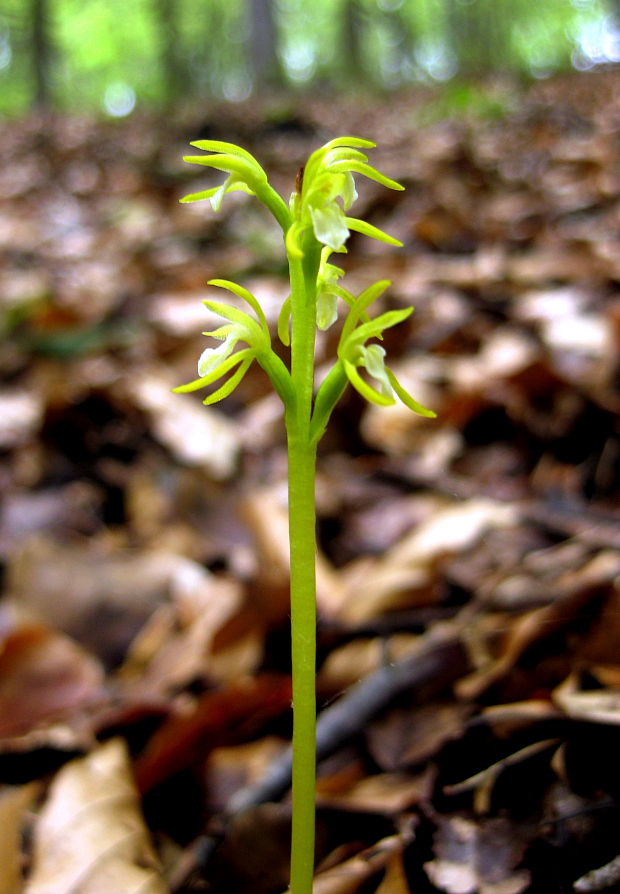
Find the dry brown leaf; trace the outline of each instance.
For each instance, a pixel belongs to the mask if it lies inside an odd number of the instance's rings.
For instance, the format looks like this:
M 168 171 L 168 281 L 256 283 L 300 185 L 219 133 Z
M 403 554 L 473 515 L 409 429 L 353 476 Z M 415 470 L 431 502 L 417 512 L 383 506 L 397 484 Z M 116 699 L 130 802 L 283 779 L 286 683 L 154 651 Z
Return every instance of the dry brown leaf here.
M 242 605 L 241 584 L 233 579 L 217 577 L 196 563 L 183 558 L 171 582 L 172 604 L 162 605 L 152 614 L 134 640 L 119 674 L 134 697 L 138 694 L 151 696 L 165 694 L 208 675 L 217 679 L 225 679 L 233 670 L 225 660 L 225 652 L 216 659 L 214 652 L 214 642 L 216 637 L 228 623 L 238 615 Z M 250 631 L 250 635 L 242 639 L 243 649 L 239 649 L 239 641 L 228 646 L 233 651 L 237 675 L 253 670 L 261 655 L 260 631 Z
M 416 603 L 414 591 L 428 592 L 434 564 L 441 557 L 456 554 L 473 546 L 489 528 L 504 527 L 516 522 L 516 510 L 511 506 L 485 498 L 473 498 L 458 504 L 447 504 L 441 500 L 430 513 L 429 517 L 391 549 L 384 558 L 374 562 L 365 562 L 362 573 L 355 575 L 350 569 L 344 598 L 338 617 L 351 623 L 366 621 L 384 611 Z
M 0 392 L 0 448 L 5 449 L 17 447 L 27 441 L 34 433 L 40 425 L 43 409 L 42 403 L 39 396 L 23 391 L 5 391 Z
M 391 856 L 387 864 L 384 876 L 374 894 L 410 894 L 410 888 L 407 879 L 404 864 L 402 851 L 396 851 Z
M 313 887 L 313 894 L 355 894 L 368 879 L 387 866 L 393 854 L 402 852 L 407 836 L 395 835 L 383 839 L 372 847 L 324 871 L 319 871 L 315 877 Z
M 577 675 L 572 675 L 553 691 L 552 696 L 553 703 L 571 718 L 587 722 L 620 725 L 620 691 L 608 689 L 582 690 L 579 686 L 579 680 Z
M 174 394 L 171 388 L 182 383 L 169 381 L 156 374 L 143 373 L 131 387 L 132 395 L 140 407 L 151 416 L 154 435 L 178 460 L 188 465 L 203 467 L 215 480 L 226 480 L 234 473 L 240 448 L 240 437 L 238 428 L 220 411 L 211 407 L 207 407 L 190 395 Z
M 70 762 L 55 777 L 35 828 L 33 868 L 23 894 L 138 894 L 168 894 L 141 814 L 126 747 L 121 740 L 115 739 L 101 746 L 87 756 Z
M 395 661 L 403 658 L 414 649 L 419 642 L 419 637 L 412 634 L 398 634 L 385 639 L 377 637 L 370 639 L 356 639 L 331 651 L 323 664 L 317 677 L 317 686 L 323 696 L 333 696 L 339 694 L 387 661 Z
M 20 787 L 8 788 L 0 793 L 0 827 L 2 831 L 0 838 L 0 894 L 20 894 L 23 888 L 21 840 L 25 814 L 33 802 L 38 793 L 40 787 L 38 783 L 31 783 Z
M 403 773 L 381 773 L 361 779 L 349 787 L 347 791 L 340 794 L 321 794 L 321 784 L 319 783 L 318 803 L 322 806 L 335 807 L 356 811 L 390 815 L 397 814 L 430 797 L 432 793 L 432 785 L 433 781 L 428 773 L 422 773 L 414 776 Z
M 430 880 L 439 890 L 452 894 L 520 894 L 529 886 L 530 876 L 528 870 L 514 870 L 521 858 L 524 847 L 508 822 L 502 819 L 492 819 L 478 822 L 458 816 L 448 818 L 440 818 L 438 831 L 435 837 L 435 851 L 438 857 L 423 865 Z
M 0 738 L 7 739 L 22 736 L 43 725 L 48 727 L 55 721 L 72 717 L 105 701 L 103 669 L 98 661 L 65 636 L 40 625 L 24 625 L 7 634 L 0 648 Z

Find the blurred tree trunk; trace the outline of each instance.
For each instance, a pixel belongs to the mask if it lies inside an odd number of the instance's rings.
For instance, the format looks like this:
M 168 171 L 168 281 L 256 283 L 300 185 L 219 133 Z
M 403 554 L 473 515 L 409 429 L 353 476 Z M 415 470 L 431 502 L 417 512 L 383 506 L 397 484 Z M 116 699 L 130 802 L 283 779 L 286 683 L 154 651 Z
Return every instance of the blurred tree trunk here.
M 178 28 L 178 13 L 177 0 L 153 0 L 153 10 L 157 27 L 160 52 L 160 66 L 163 85 L 163 95 L 166 106 L 171 107 L 183 93 L 186 87 L 185 68 L 180 47 Z
M 445 19 L 449 41 L 453 51 L 458 60 L 460 73 L 466 77 L 476 77 L 494 71 L 505 71 L 512 68 L 514 62 L 511 44 L 511 33 L 514 22 L 520 15 L 520 3 L 512 0 L 508 3 L 503 0 L 472 0 L 468 3 L 457 3 L 453 0 L 444 0 Z
M 341 36 L 341 61 L 340 68 L 346 80 L 356 84 L 365 73 L 363 45 L 364 14 L 359 0 L 344 0 L 342 11 Z
M 410 79 L 414 67 L 413 62 L 416 43 L 416 33 L 404 10 L 403 5 L 397 8 L 382 11 L 382 18 L 390 35 L 390 66 L 388 86 L 397 86 L 401 83 Z
M 51 62 L 52 52 L 49 25 L 49 5 L 48 0 L 31 0 L 30 15 L 30 45 L 32 64 L 32 76 L 34 84 L 34 103 L 37 108 L 48 109 L 51 103 Z
M 249 49 L 255 86 L 260 87 L 281 85 L 283 81 L 281 67 L 277 51 L 277 32 L 275 22 L 273 0 L 249 0 L 250 6 L 250 32 Z

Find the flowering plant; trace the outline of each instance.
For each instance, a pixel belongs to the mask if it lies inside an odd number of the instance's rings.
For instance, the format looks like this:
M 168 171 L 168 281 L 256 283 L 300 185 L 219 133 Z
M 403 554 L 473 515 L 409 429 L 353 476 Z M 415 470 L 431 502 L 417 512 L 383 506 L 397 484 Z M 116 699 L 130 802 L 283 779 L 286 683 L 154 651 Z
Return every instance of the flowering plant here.
M 185 157 L 185 161 L 223 171 L 228 176 L 222 185 L 186 196 L 181 202 L 209 201 L 216 212 L 227 194 L 239 190 L 256 196 L 270 211 L 282 229 L 290 274 L 290 293 L 279 313 L 277 333 L 283 345 L 291 347 L 288 367 L 273 349 L 265 314 L 256 298 L 244 287 L 222 279 L 209 283 L 232 292 L 247 305 L 251 313 L 212 299 L 203 303 L 228 322 L 205 334 L 222 342 L 217 347 L 207 346 L 198 360 L 198 378 L 174 390 L 181 392 L 193 391 L 226 379 L 203 402 L 209 405 L 232 394 L 255 359 L 268 375 L 284 404 L 288 447 L 289 525 L 291 576 L 291 621 L 294 719 L 293 740 L 291 894 L 311 894 L 314 856 L 316 583 L 315 578 L 315 514 L 314 493 L 316 449 L 332 411 L 349 383 L 367 400 L 383 407 L 400 400 L 415 413 L 429 417 L 436 415 L 409 395 L 385 362 L 382 334 L 408 317 L 413 308 L 386 311 L 371 319 L 367 310 L 390 284 L 387 280 L 374 283 L 356 297 L 339 283 L 345 271 L 328 260 L 333 253 L 344 253 L 351 230 L 398 247 L 403 243 L 371 224 L 346 214 L 357 197 L 355 175 L 365 176 L 391 189 L 402 190 L 402 186 L 370 166 L 365 151 L 376 144 L 356 137 L 340 137 L 313 152 L 299 174 L 288 205 L 270 185 L 265 171 L 249 152 L 231 143 L 206 140 L 190 144 L 211 154 Z M 339 301 L 347 308 L 334 363 L 315 394 L 314 355 L 316 329 L 327 329 L 338 319 Z

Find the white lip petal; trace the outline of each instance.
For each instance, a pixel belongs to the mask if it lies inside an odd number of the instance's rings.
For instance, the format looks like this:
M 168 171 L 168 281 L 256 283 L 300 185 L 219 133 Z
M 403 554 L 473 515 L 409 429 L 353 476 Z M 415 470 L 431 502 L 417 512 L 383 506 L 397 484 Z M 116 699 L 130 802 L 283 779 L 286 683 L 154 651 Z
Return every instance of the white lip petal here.
M 366 369 L 369 375 L 379 383 L 379 392 L 388 397 L 393 397 L 393 389 L 387 374 L 384 361 L 386 353 L 384 348 L 376 344 L 360 347 L 362 358 L 362 364 Z
M 236 334 L 230 333 L 218 348 L 206 348 L 200 356 L 198 363 L 198 375 L 202 377 L 207 375 L 211 371 L 231 354 L 238 340 L 239 336 Z
M 316 208 L 310 207 L 314 233 L 317 240 L 321 243 L 328 246 L 335 251 L 340 249 L 349 236 L 349 231 L 345 221 L 343 212 L 334 202 L 323 208 Z
M 337 305 L 337 295 L 326 291 L 320 292 L 317 298 L 317 325 L 320 330 L 326 330 L 335 322 L 338 316 Z

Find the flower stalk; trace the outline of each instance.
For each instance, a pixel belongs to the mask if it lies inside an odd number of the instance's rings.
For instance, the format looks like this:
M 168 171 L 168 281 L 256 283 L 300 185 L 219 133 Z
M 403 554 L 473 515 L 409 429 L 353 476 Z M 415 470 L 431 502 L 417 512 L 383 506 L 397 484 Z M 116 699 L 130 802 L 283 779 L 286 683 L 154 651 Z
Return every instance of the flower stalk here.
M 269 377 L 284 406 L 288 459 L 292 679 L 293 687 L 293 729 L 291 894 L 311 894 L 314 870 L 316 732 L 315 664 L 316 646 L 316 542 L 315 477 L 317 448 L 332 412 L 349 383 L 370 402 L 386 407 L 399 399 L 414 412 L 429 417 L 436 415 L 409 396 L 385 362 L 385 349 L 373 339 L 381 341 L 385 330 L 405 320 L 413 308 L 389 311 L 370 318 L 368 309 L 390 284 L 387 280 L 373 284 L 356 297 L 338 283 L 345 271 L 328 261 L 332 252 L 343 253 L 351 230 L 396 246 L 402 243 L 372 225 L 345 214 L 357 197 L 354 175 L 367 177 L 393 190 L 404 188 L 369 165 L 364 151 L 375 143 L 355 137 L 343 137 L 331 141 L 313 153 L 302 170 L 288 205 L 269 183 L 265 172 L 251 153 L 232 144 L 205 140 L 191 145 L 212 154 L 185 157 L 188 162 L 223 171 L 228 175 L 223 184 L 184 197 L 183 203 L 208 199 L 216 212 L 228 192 L 239 191 L 254 195 L 267 207 L 282 230 L 290 275 L 290 295 L 281 308 L 277 330 L 279 339 L 291 350 L 288 367 L 272 348 L 269 328 L 261 305 L 246 288 L 225 280 L 214 280 L 210 284 L 228 290 L 249 307 L 249 313 L 232 305 L 210 300 L 203 302 L 227 321 L 217 329 L 203 334 L 222 342 L 206 348 L 199 358 L 197 379 L 174 390 L 181 392 L 197 390 L 228 376 L 203 402 L 208 405 L 222 399 L 234 391 L 255 359 Z M 335 322 L 342 303 L 346 311 L 334 364 L 315 393 L 314 353 L 317 327 L 324 330 Z

